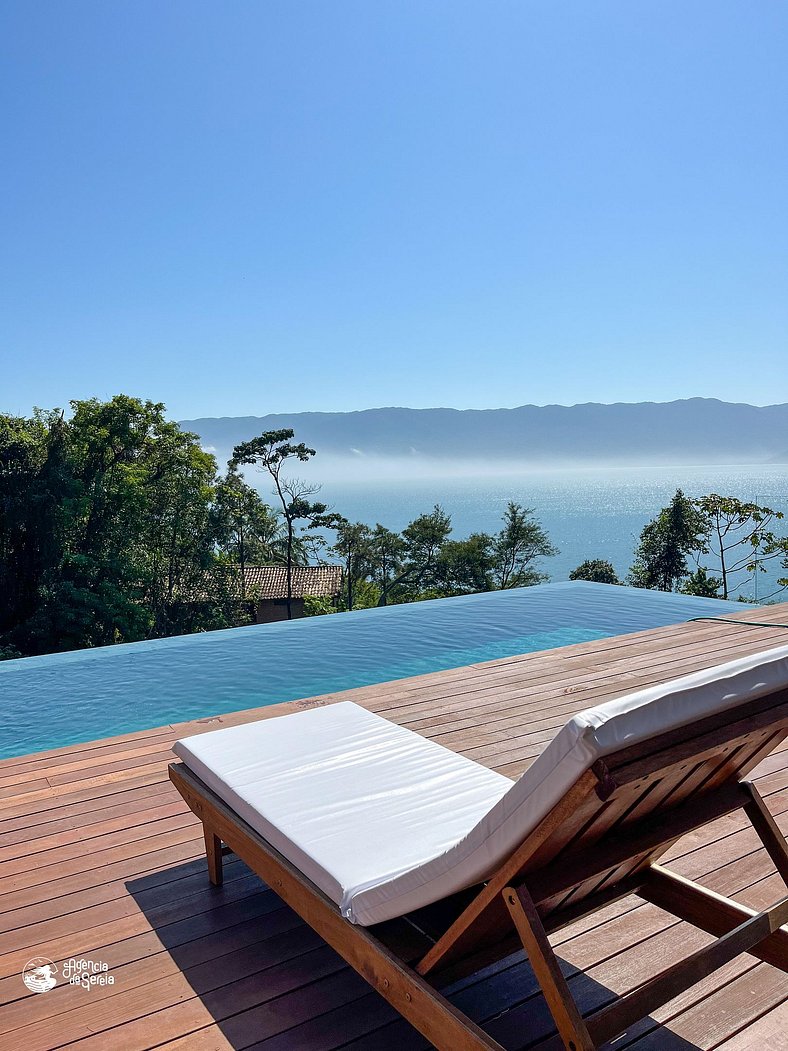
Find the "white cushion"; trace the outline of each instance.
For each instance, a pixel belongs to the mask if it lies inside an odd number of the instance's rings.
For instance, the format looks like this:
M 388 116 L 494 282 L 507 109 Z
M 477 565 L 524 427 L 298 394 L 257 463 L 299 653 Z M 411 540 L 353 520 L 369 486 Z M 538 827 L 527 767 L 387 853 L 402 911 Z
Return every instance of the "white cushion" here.
M 348 914 L 353 896 L 372 886 L 384 884 L 442 854 L 467 833 L 512 786 L 513 781 L 348 701 L 327 706 L 189 737 L 174 744 L 174 750 L 187 766 L 259 833 L 290 860 Z
M 188 738 L 175 744 L 175 751 L 199 777 L 336 902 L 347 919 L 365 926 L 404 914 L 488 878 L 597 759 L 619 749 L 788 686 L 788 646 L 783 646 L 635 692 L 574 716 L 516 783 L 348 702 Z

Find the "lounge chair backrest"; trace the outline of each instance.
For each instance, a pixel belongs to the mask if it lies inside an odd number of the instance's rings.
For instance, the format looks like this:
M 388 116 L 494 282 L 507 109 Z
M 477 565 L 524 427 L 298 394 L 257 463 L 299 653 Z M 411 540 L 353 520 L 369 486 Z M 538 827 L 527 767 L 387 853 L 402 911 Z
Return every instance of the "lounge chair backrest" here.
M 693 773 L 687 766 L 694 760 L 701 765 L 720 763 L 716 756 L 730 733 L 736 738 L 747 730 L 756 731 L 755 715 L 762 710 L 770 714 L 760 715 L 756 726 L 766 726 L 755 734 L 749 752 L 725 753 L 724 766 L 727 777 L 745 773 L 772 747 L 767 742 L 782 731 L 778 709 L 788 700 L 788 646 L 778 647 L 632 693 L 575 715 L 494 809 L 512 817 L 526 806 L 534 816 L 545 817 L 589 771 L 595 774 L 594 792 L 588 808 L 596 813 L 612 810 L 609 798 L 617 785 L 629 784 L 628 794 L 638 791 L 635 772 L 644 780 L 648 771 L 662 782 L 674 754 L 684 756 L 672 790 L 665 784 L 659 793 L 644 795 L 632 819 L 677 802 L 689 792 L 697 793 L 718 782 Z M 582 829 L 585 841 L 598 836 L 598 830 L 584 827 L 592 814 L 575 812 L 538 855 L 541 863 L 573 841 Z M 708 758 L 699 759 L 697 754 L 710 746 L 704 736 L 711 731 L 719 735 L 719 745 Z M 513 851 L 522 837 L 522 826 L 511 829 L 507 844 Z M 495 822 L 503 832 L 507 821 Z
M 525 879 L 539 913 L 551 931 L 566 925 L 587 911 L 586 899 L 614 901 L 638 885 L 644 869 L 657 860 L 683 835 L 742 806 L 739 781 L 788 736 L 788 647 L 779 647 L 636 693 L 583 713 L 571 720 L 495 809 L 506 807 L 510 820 L 530 802 L 535 806 L 529 828 L 498 868 L 461 922 L 467 926 L 467 938 L 453 929 L 450 950 L 438 945 L 425 956 L 424 969 L 448 966 L 467 949 L 468 944 L 498 946 L 512 931 L 501 897 L 501 890 Z

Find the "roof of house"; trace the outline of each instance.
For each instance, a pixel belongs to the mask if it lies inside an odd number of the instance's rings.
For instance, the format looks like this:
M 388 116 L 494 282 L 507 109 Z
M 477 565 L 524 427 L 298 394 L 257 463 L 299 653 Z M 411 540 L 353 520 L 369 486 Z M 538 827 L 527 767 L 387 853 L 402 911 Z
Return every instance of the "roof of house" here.
M 234 564 L 216 567 L 199 581 L 182 590 L 180 595 L 181 601 L 202 602 L 218 599 L 222 601 L 252 601 L 285 599 L 287 595 L 287 567 L 279 565 L 245 566 L 245 587 L 242 594 L 240 567 Z M 308 596 L 323 597 L 335 597 L 341 592 L 342 570 L 339 565 L 322 565 L 318 566 L 292 566 L 292 597 L 298 599 Z
M 332 597 L 338 595 L 341 589 L 342 568 L 337 565 L 324 565 L 320 566 L 292 566 L 292 597 L 301 598 L 308 595 L 320 597 L 325 596 Z M 287 572 L 285 566 L 273 565 L 269 566 L 245 566 L 246 595 L 257 599 L 278 599 L 287 597 Z

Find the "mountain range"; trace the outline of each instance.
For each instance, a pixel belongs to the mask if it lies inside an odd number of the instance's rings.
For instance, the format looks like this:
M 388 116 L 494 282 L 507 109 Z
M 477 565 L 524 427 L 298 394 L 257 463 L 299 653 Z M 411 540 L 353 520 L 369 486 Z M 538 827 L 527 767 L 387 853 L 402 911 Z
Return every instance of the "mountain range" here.
M 346 412 L 309 412 L 240 417 L 204 418 L 181 421 L 181 426 L 198 434 L 204 446 L 215 451 L 221 464 L 236 444 L 268 430 L 292 427 L 298 440 L 316 448 L 322 456 L 341 458 L 414 458 L 423 460 L 509 463 L 533 467 L 600 466 L 647 464 L 660 465 L 788 463 L 788 403 L 761 407 L 702 398 L 664 402 L 526 406 L 482 410 L 439 408 L 415 409 L 395 407 Z

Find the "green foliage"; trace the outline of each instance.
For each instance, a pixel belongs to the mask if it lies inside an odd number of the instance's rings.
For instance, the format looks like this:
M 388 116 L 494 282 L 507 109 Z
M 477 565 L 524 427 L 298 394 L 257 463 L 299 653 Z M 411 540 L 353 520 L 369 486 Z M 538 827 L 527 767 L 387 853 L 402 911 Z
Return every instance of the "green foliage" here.
M 690 500 L 678 489 L 672 503 L 643 529 L 629 581 L 636 586 L 668 590 L 679 590 L 688 594 L 731 599 L 744 582 L 743 573 L 757 574 L 766 571 L 766 563 L 788 551 L 786 539 L 777 536 L 772 527 L 783 516 L 781 512 L 730 496 L 713 494 Z M 738 581 L 732 585 L 734 574 L 738 576 Z
M 755 574 L 766 571 L 765 563 L 779 556 L 785 538 L 778 538 L 772 528 L 773 524 L 784 516 L 781 512 L 733 497 L 711 494 L 693 502 L 706 523 L 706 541 L 698 555 L 708 557 L 713 563 L 713 570 L 720 573 L 719 586 L 723 599 L 728 599 L 736 588 L 730 586 L 731 575 L 744 571 Z
M 363 579 L 358 581 L 354 590 L 352 607 L 345 607 L 356 610 L 373 608 L 379 605 L 380 595 L 380 590 L 375 583 L 367 579 Z
M 336 532 L 336 540 L 331 550 L 334 555 L 338 557 L 343 567 L 344 604 L 347 611 L 355 608 L 357 587 L 363 582 L 370 570 L 372 555 L 372 532 L 369 527 L 362 523 L 351 523 L 345 518 L 337 517 L 334 524 Z
M 646 525 L 641 533 L 639 543 L 635 551 L 635 560 L 630 570 L 629 583 L 636 587 L 668 591 L 675 590 L 690 572 L 688 558 L 694 552 L 705 550 L 705 542 L 708 526 L 704 517 L 698 510 L 694 502 L 678 489 L 671 502 L 657 517 Z
M 714 577 L 703 567 L 699 567 L 686 578 L 680 589 L 682 593 L 699 597 L 714 598 L 720 597 L 719 590 L 722 585 L 722 578 Z
M 525 586 L 547 579 L 533 567 L 536 558 L 556 553 L 547 536 L 530 511 L 510 502 L 503 517 L 503 529 L 497 534 L 475 533 L 464 539 L 451 539 L 452 526 L 450 516 L 437 504 L 431 512 L 417 516 L 399 535 L 378 523 L 373 529 L 362 523 L 350 523 L 344 519 L 334 519 L 338 538 L 330 551 L 343 566 L 343 608 L 360 608 L 370 604 L 373 588 L 379 605 L 488 591 L 503 587 Z
M 0 587 L 4 596 L 0 618 L 0 644 L 27 654 L 129 641 L 222 625 L 228 618 L 204 611 L 200 617 L 183 598 L 196 588 L 204 588 L 205 575 L 216 559 L 212 517 L 216 465 L 212 457 L 201 449 L 197 438 L 165 419 L 163 405 L 119 395 L 104 403 L 95 399 L 73 402 L 70 420 L 60 412 L 38 413 L 30 420 L 0 416 Z
M 232 463 L 225 474 L 216 485 L 212 516 L 212 529 L 218 549 L 238 568 L 242 595 L 245 599 L 245 567 L 252 565 L 285 564 L 287 555 L 286 530 L 280 515 L 264 502 L 258 492 L 244 481 Z M 304 546 L 296 540 L 293 546 L 293 559 L 295 564 L 301 565 L 307 562 Z
M 781 564 L 782 567 L 788 569 L 788 538 L 784 537 L 780 537 L 775 540 L 771 546 L 771 550 L 782 559 Z M 782 588 L 788 588 L 788 577 L 778 579 L 777 583 Z
M 524 508 L 518 503 L 509 501 L 503 516 L 503 527 L 494 539 L 493 546 L 494 565 L 492 575 L 494 588 L 503 589 L 533 585 L 548 580 L 546 575 L 536 570 L 534 566 L 536 559 L 554 555 L 559 552 L 550 541 L 547 534 L 533 515 L 533 510 Z
M 403 569 L 406 547 L 406 543 L 401 536 L 378 523 L 371 533 L 369 555 L 369 573 L 379 592 L 378 605 L 386 605 L 394 584 Z
M 583 562 L 570 572 L 569 580 L 580 580 L 617 585 L 621 583 L 615 570 L 610 561 L 602 559 L 591 559 Z
M 51 419 L 40 413 L 31 419 L 0 415 L 0 639 L 18 624 L 31 618 L 38 607 L 42 588 L 62 557 L 62 528 L 60 502 L 68 494 L 64 482 L 60 479 L 62 450 L 60 418 L 54 413 Z
M 495 567 L 494 538 L 485 533 L 473 533 L 466 539 L 446 542 L 442 545 L 436 566 L 435 579 L 439 586 L 441 593 L 453 595 L 488 591 L 493 589 L 492 573 Z
M 412 520 L 400 534 L 378 524 L 351 523 L 312 498 L 319 488 L 289 476 L 288 468 L 316 455 L 287 429 L 268 432 L 237 447 L 223 477 L 196 438 L 165 418 L 163 405 L 120 395 L 104 402 L 95 399 L 72 402 L 70 418 L 60 411 L 37 412 L 30 419 L 0 415 L 0 659 L 213 629 L 252 621 L 255 596 L 246 594 L 245 567 L 262 564 L 285 564 L 290 592 L 293 565 L 305 564 L 322 548 L 326 529 L 337 533 L 330 553 L 343 564 L 343 592 L 338 604 L 315 596 L 304 599 L 308 615 L 527 585 L 545 579 L 534 563 L 555 550 L 531 511 L 510 502 L 500 532 L 453 539 L 451 519 L 439 505 Z M 240 472 L 251 465 L 260 468 L 273 482 L 278 510 L 271 508 Z
M 329 596 L 310 596 L 304 596 L 304 616 L 316 616 L 332 614 L 340 612 Z
M 421 515 L 407 526 L 400 537 L 378 525 L 368 538 L 368 573 L 380 590 L 380 606 L 392 601 L 408 601 L 532 585 L 548 578 L 534 567 L 537 558 L 558 553 L 531 511 L 515 503 L 509 503 L 503 517 L 503 527 L 498 534 L 475 533 L 461 540 L 449 539 L 452 528 L 450 518 L 438 504 L 429 514 Z
M 432 512 L 418 516 L 402 532 L 401 542 L 396 545 L 396 567 L 391 562 L 388 579 L 381 582 L 381 597 L 378 604 L 385 605 L 392 596 L 396 601 L 409 601 L 417 597 L 424 589 L 437 586 L 437 568 L 441 550 L 452 530 L 450 517 L 436 504 Z

